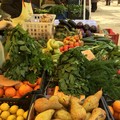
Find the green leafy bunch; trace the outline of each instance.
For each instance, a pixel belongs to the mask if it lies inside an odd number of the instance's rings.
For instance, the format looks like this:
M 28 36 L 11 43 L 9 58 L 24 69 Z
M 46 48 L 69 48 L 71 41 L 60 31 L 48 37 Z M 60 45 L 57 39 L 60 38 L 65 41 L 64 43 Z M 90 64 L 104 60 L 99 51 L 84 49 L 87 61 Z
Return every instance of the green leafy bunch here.
M 41 77 L 44 71 L 46 71 L 50 74 L 51 74 L 53 65 L 51 55 L 47 54 L 43 54 L 42 51 L 42 47 L 33 37 L 32 39 L 28 33 L 29 32 L 24 31 L 20 25 L 19 25 L 13 29 L 13 30 L 9 32 L 9 39 L 6 40 L 5 47 L 6 54 L 9 55 L 9 59 L 7 60 L 3 66 L 4 75 L 9 78 L 15 80 L 28 80 L 32 83 L 34 83 L 38 77 Z
M 62 91 L 67 94 L 70 94 L 75 96 L 79 96 L 81 94 L 88 94 L 89 90 L 88 85 L 88 80 L 87 80 L 82 77 L 85 75 L 81 73 L 84 73 L 84 69 L 85 70 L 83 66 L 83 62 L 88 61 L 82 54 L 83 53 L 81 53 L 79 48 L 74 48 L 70 50 L 66 52 L 65 52 L 60 56 L 59 63 L 57 67 L 57 74 L 56 72 L 57 76 L 59 85 L 61 91 Z

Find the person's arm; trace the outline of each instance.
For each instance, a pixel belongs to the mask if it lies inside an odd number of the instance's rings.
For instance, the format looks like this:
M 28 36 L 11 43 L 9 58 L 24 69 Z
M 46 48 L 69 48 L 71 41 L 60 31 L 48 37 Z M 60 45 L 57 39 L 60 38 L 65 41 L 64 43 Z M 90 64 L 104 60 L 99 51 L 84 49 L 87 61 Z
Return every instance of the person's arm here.
M 10 15 L 11 15 L 12 18 L 18 17 L 19 13 L 19 11 L 18 11 L 14 8 L 11 6 L 14 4 L 14 0 L 2 0 L 1 3 L 1 8 L 2 10 Z M 19 8 L 18 7 L 18 9 L 19 9 Z

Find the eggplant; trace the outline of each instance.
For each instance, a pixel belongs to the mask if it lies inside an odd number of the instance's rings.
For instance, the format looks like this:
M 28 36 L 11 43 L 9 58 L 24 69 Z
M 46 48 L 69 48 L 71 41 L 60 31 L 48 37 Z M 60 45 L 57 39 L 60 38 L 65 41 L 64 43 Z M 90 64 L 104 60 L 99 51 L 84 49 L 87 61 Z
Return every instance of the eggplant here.
M 83 23 L 82 22 L 78 22 L 77 25 L 78 30 L 79 29 L 83 28 Z
M 72 20 L 68 20 L 68 22 L 72 27 L 76 29 L 77 28 L 77 24 Z
M 71 32 L 72 28 L 72 26 L 65 20 L 61 19 L 60 20 L 59 19 L 60 25 L 64 25 L 68 27 Z
M 97 27 L 94 25 L 90 26 L 90 28 L 91 32 L 96 33 L 97 33 Z
M 90 30 L 86 30 L 86 37 L 89 37 L 93 35 L 91 31 Z
M 83 27 L 84 31 L 86 31 L 90 29 L 90 28 L 89 24 L 85 24 Z

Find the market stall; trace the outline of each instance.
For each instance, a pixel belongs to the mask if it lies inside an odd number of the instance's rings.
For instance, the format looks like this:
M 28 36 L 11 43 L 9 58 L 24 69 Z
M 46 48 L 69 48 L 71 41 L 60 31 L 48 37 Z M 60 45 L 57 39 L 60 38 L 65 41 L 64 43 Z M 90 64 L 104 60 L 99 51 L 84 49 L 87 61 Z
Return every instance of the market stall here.
M 71 20 L 57 19 L 55 21 L 56 14 L 34 14 L 30 19 L 26 21 L 21 25 L 17 25 L 15 28 L 5 31 L 4 39 L 0 45 L 0 59 L 1 63 L 2 63 L 0 67 L 1 71 L 0 80 L 0 111 L 1 109 L 0 118 L 3 119 L 10 120 L 11 118 L 15 119 L 30 120 L 53 120 L 57 119 L 64 120 L 62 119 L 71 120 L 97 120 L 109 120 L 120 119 L 108 108 L 107 101 L 108 96 L 114 98 L 108 103 L 110 107 L 111 105 L 114 112 L 119 114 L 119 105 L 118 107 L 120 96 L 119 92 L 120 90 L 120 48 L 117 44 L 119 35 L 114 33 L 113 31 L 103 30 L 97 25 L 96 21 L 92 20 L 77 20 L 69 19 Z M 112 36 L 117 36 L 117 38 L 111 37 Z M 112 102 L 114 104 L 112 107 Z

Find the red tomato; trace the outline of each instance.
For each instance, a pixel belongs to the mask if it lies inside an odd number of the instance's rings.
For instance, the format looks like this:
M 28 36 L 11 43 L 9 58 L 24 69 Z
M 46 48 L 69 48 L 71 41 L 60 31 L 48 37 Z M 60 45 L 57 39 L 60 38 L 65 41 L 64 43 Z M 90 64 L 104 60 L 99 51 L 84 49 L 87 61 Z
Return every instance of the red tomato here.
M 74 45 L 74 42 L 73 41 L 69 41 L 69 45 Z
M 69 47 L 69 45 L 64 45 L 64 51 L 68 51 Z
M 120 76 L 120 68 L 117 72 L 117 74 L 119 74 Z
M 64 47 L 62 47 L 64 46 L 60 47 L 60 52 L 63 52 L 64 51 Z
M 70 44 L 69 47 L 70 48 L 74 48 L 74 44 Z
M 75 47 L 80 46 L 80 43 L 79 42 L 75 42 L 74 45 Z

